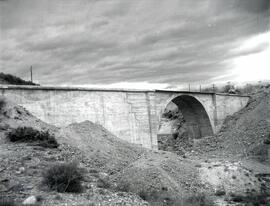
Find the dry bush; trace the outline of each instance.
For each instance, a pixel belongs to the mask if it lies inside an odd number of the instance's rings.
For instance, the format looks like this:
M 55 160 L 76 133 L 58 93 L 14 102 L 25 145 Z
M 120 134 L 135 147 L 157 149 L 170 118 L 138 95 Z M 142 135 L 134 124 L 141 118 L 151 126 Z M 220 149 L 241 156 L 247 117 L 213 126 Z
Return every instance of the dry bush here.
M 76 163 L 72 162 L 74 163 L 64 163 L 57 165 L 55 165 L 48 169 L 43 175 L 43 184 L 47 186 L 52 190 L 54 190 L 58 192 L 72 192 L 77 193 L 82 192 L 83 188 L 82 187 L 81 182 L 83 179 L 83 171 L 78 168 Z
M 108 179 L 105 179 L 99 178 L 97 182 L 97 187 L 107 189 L 111 188 L 111 184 Z
M 7 135 L 8 139 L 12 142 L 33 142 L 38 143 L 39 146 L 41 146 L 49 148 L 57 148 L 58 146 L 58 144 L 53 134 L 52 136 L 48 131 L 40 131 L 35 129 L 31 127 L 18 127 L 18 128 L 11 130 Z
M 249 193 L 251 194 L 243 195 L 235 195 L 231 196 L 230 200 L 233 202 L 238 203 L 240 203 L 244 205 L 257 206 L 269 206 L 269 194 L 267 193 Z
M 1 97 L 0 98 L 0 113 L 2 113 L 5 106 L 6 106 L 6 102 L 5 98 Z
M 250 151 L 248 155 L 255 159 L 256 159 L 261 162 L 265 162 L 269 160 L 269 146 L 265 144 L 260 144 L 262 145 L 259 145 L 255 147 Z
M 127 182 L 121 182 L 123 181 L 119 182 L 115 188 L 115 191 L 127 192 L 136 193 L 142 200 L 147 201 L 150 205 L 161 206 L 165 206 L 163 205 L 170 206 L 178 205 L 178 200 L 170 194 L 169 195 L 168 188 L 164 187 L 160 188 L 160 190 L 152 190 L 146 189 L 142 187 L 137 191 L 134 191 Z
M 207 195 L 203 193 L 197 193 L 187 198 L 182 201 L 183 202 L 181 206 L 183 205 L 184 206 L 213 206 L 215 205 L 212 199 Z

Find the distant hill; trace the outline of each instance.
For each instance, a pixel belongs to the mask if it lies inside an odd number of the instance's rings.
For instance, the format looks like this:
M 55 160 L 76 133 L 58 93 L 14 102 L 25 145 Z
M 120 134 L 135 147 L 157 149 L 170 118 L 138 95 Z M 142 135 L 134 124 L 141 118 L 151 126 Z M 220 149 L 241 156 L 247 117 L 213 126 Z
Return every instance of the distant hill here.
M 37 86 L 39 85 L 32 82 L 28 81 L 26 81 L 20 78 L 13 75 L 2 73 L 0 73 L 0 86 L 1 84 L 8 85 L 6 84 L 15 85 L 33 85 Z

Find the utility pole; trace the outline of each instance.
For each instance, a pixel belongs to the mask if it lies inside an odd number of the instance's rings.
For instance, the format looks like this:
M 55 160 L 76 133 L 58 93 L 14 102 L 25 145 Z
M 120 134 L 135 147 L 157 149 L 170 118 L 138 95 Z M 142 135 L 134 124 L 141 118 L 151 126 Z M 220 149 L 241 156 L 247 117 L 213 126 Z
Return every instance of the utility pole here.
M 31 81 L 33 84 L 33 77 L 32 68 L 32 64 L 30 68 Z

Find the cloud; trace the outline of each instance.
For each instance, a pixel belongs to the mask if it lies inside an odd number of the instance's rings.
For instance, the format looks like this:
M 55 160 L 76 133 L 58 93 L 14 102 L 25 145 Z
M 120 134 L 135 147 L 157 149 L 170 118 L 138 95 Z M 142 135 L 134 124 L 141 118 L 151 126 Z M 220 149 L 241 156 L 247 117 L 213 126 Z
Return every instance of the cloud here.
M 245 10 L 249 12 L 259 13 L 264 12 L 268 12 L 270 8 L 270 1 L 268 0 L 255 0 L 257 1 L 251 0 L 240 0 L 237 2 L 236 0 L 238 6 Z
M 1 11 L 0 66 L 1 71 L 18 75 L 24 78 L 28 78 L 30 64 L 34 69 L 34 77 L 42 84 L 99 84 L 103 83 L 112 84 L 119 82 L 143 82 L 167 84 L 186 84 L 190 82 L 199 83 L 221 80 L 226 81 L 230 78 L 238 78 L 233 73 L 239 65 L 236 61 L 244 56 L 256 55 L 268 50 L 267 42 L 255 40 L 252 47 L 243 46 L 251 37 L 266 33 L 269 29 L 269 0 L 203 0 L 199 2 L 195 0 L 169 0 L 156 4 L 156 0 L 140 1 L 112 0 L 100 1 L 91 0 L 65 1 L 61 0 L 57 1 L 42 0 L 38 2 L 32 0 L 14 1 L 0 2 Z
M 235 76 L 235 80 L 239 82 L 251 81 L 270 80 L 270 72 L 269 68 L 270 64 L 269 62 L 270 50 L 270 32 L 254 36 L 241 43 L 241 45 L 233 51 L 241 54 L 241 57 L 233 58 L 232 63 L 236 69 L 231 73 Z

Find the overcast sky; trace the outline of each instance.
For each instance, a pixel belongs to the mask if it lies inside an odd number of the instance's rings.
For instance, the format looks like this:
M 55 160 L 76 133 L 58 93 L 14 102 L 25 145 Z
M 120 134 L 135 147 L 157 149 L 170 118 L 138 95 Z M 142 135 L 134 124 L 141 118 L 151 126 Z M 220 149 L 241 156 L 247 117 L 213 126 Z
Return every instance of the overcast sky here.
M 122 82 L 139 82 L 165 84 L 199 84 L 232 81 L 270 80 L 270 57 L 269 0 L 147 0 L 0 0 L 0 71 L 29 79 L 29 66 L 33 66 L 35 80 L 42 84 L 74 85 L 95 84 L 110 84 Z

